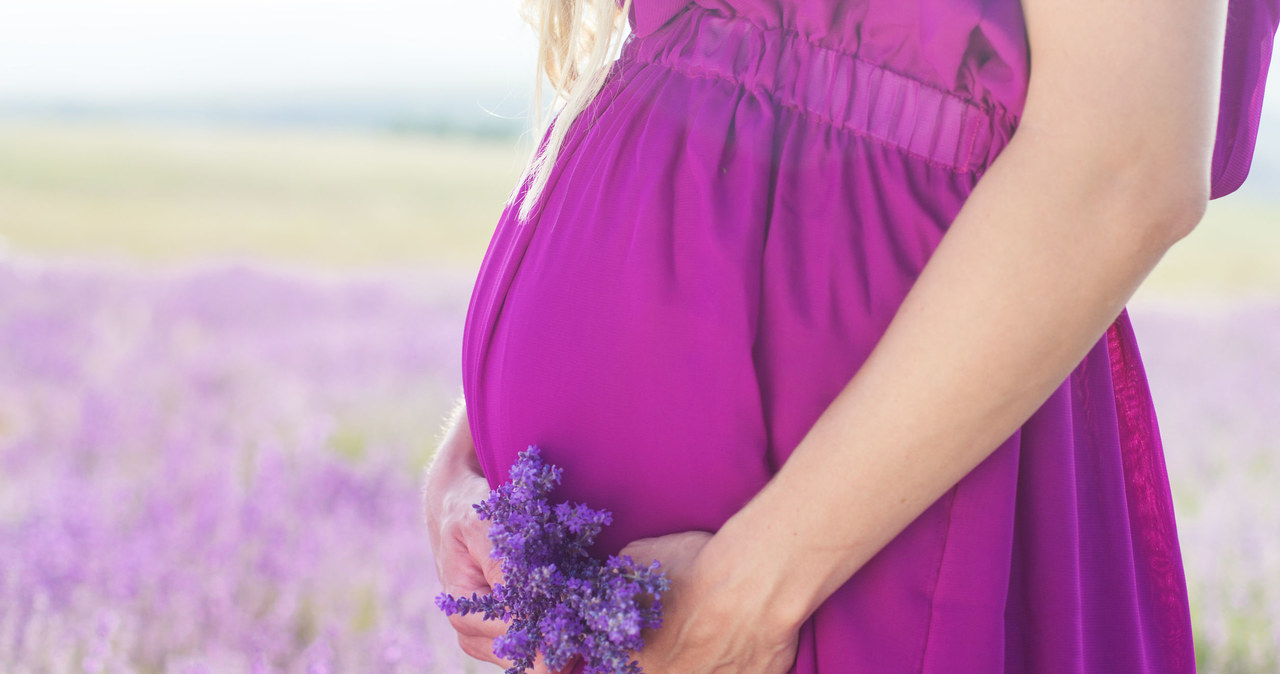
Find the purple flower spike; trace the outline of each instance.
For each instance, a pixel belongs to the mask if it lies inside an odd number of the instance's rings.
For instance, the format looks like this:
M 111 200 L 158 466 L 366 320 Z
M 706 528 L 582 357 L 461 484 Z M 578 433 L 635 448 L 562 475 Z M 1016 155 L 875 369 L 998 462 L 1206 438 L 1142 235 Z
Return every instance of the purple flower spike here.
M 561 503 L 550 507 L 547 496 L 561 482 L 562 469 L 544 462 L 536 445 L 519 454 L 509 473 L 510 480 L 492 491 L 486 500 L 474 506 L 480 518 L 490 522 L 489 537 L 493 544 L 493 558 L 501 560 L 505 583 L 495 584 L 490 595 L 463 597 L 441 594 L 435 602 L 446 615 L 480 613 L 487 619 L 510 620 L 506 634 L 494 641 L 495 654 L 514 662 L 506 674 L 521 674 L 531 668 L 539 652 L 551 669 L 559 669 L 581 656 L 588 674 L 641 673 L 640 665 L 629 656 L 643 647 L 642 630 L 661 626 L 661 596 L 671 585 L 657 562 L 642 567 L 626 556 L 614 556 L 603 562 L 590 556 L 588 549 L 612 517 L 608 511 L 591 509 L 584 504 Z M 655 600 L 646 608 L 637 604 L 637 596 L 648 594 Z

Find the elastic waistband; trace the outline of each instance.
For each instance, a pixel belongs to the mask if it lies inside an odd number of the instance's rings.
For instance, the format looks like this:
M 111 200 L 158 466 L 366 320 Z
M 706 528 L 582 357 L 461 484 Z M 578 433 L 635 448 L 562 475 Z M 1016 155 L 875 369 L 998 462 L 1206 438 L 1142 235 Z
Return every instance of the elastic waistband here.
M 983 170 L 1012 134 L 1012 123 L 971 101 L 845 52 L 818 45 L 787 29 L 762 27 L 744 18 L 727 15 L 690 3 L 681 13 L 653 33 L 627 41 L 620 57 L 660 65 L 691 76 L 716 77 L 736 82 L 748 90 L 769 96 L 776 104 L 806 113 L 841 129 L 876 140 L 957 172 Z

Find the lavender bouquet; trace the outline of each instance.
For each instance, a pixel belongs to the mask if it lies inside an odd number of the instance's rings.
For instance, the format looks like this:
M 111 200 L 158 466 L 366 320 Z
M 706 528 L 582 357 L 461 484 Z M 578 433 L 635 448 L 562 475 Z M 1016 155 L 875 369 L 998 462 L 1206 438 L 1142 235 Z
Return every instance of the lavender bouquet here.
M 539 651 L 550 670 L 562 669 L 576 657 L 582 657 L 587 674 L 639 674 L 642 670 L 629 653 L 642 647 L 641 629 L 660 627 L 662 609 L 661 596 L 671 586 L 657 561 L 644 568 L 627 556 L 611 556 L 604 563 L 586 552 L 604 526 L 611 524 L 611 513 L 565 502 L 550 507 L 548 494 L 561 482 L 562 468 L 544 462 L 536 445 L 520 453 L 509 473 L 510 480 L 491 492 L 486 500 L 474 506 L 482 520 L 489 520 L 493 558 L 500 559 L 505 582 L 496 584 L 487 596 L 456 597 L 443 593 L 435 601 L 446 615 L 480 613 L 486 619 L 510 620 L 506 634 L 495 639 L 494 654 L 514 662 L 506 674 L 521 674 L 531 668 Z M 651 594 L 652 603 L 642 607 L 637 598 Z

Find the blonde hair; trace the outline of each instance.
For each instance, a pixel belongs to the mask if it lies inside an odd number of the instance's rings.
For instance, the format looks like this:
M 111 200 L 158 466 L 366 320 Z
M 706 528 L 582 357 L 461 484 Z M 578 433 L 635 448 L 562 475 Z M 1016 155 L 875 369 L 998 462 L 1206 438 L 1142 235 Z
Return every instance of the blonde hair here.
M 609 70 L 606 66 L 616 58 L 626 26 L 632 0 L 626 0 L 620 8 L 614 0 L 524 0 L 519 14 L 539 35 L 537 70 L 534 92 L 534 118 L 535 144 L 529 161 L 510 198 L 514 199 L 528 179 L 530 185 L 519 208 L 518 218 L 525 221 L 545 188 L 550 171 L 570 126 L 601 89 Z M 543 101 L 542 79 L 544 74 L 555 92 L 546 146 L 539 153 L 538 142 L 548 131 L 542 115 Z

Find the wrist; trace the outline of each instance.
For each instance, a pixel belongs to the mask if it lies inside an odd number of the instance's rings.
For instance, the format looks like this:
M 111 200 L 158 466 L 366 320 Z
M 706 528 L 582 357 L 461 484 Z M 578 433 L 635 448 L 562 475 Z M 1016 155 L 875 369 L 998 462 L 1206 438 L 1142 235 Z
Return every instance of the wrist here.
M 755 615 L 766 621 L 765 628 L 771 631 L 795 633 L 821 602 L 814 599 L 818 584 L 809 582 L 811 578 L 797 570 L 780 551 L 742 519 L 735 516 L 725 523 L 707 544 L 695 563 L 693 573 L 694 580 L 709 596 L 734 602 L 733 612 L 740 615 Z
M 428 480 L 435 474 L 443 474 L 453 476 L 459 473 L 470 473 L 483 475 L 470 429 L 464 401 L 460 401 L 454 411 L 446 431 L 428 468 Z
M 482 482 L 486 491 L 488 484 L 481 468 L 470 431 L 464 406 L 460 403 L 453 416 L 451 424 L 448 428 L 424 474 L 423 496 L 428 507 L 428 516 L 444 511 L 445 501 L 457 492 L 460 485 Z M 467 487 L 467 498 L 472 498 L 475 488 Z

